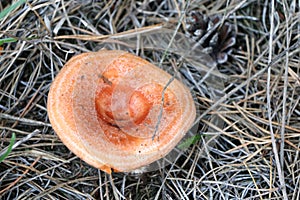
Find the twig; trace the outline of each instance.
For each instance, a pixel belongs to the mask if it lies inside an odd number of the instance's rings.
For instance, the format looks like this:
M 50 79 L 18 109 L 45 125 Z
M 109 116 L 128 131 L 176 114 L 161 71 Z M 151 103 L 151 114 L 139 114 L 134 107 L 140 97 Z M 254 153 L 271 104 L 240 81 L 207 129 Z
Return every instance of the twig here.
M 267 74 L 268 72 L 267 81 L 267 108 L 270 132 L 271 137 L 272 141 L 273 153 L 274 153 L 275 161 L 278 172 L 279 179 L 284 199 L 288 200 L 288 195 L 287 197 L 285 182 L 284 175 L 280 161 L 278 154 L 278 150 L 277 146 L 274 132 L 272 123 L 272 119 L 271 100 L 271 90 L 270 92 L 271 84 L 271 67 L 268 67 L 268 69 Z M 269 52 L 268 63 L 271 63 L 272 59 L 272 53 L 273 49 L 272 47 L 273 43 L 274 29 L 274 24 L 275 4 L 274 0 L 272 0 L 271 3 L 271 7 L 270 26 L 269 45 Z
M 22 176 L 20 176 L 13 182 L 5 188 L 4 189 L 0 191 L 0 195 L 1 194 L 8 190 L 18 183 L 24 176 L 25 178 L 25 176 L 29 171 L 29 169 L 27 169 L 23 172 Z M 40 160 L 41 156 L 39 156 L 39 158 L 38 156 L 30 166 L 30 168 L 34 168 L 32 167 Z
M 35 130 L 31 133 L 29 134 L 25 137 L 20 140 L 13 145 L 12 149 L 14 149 L 20 145 L 21 144 L 25 142 L 34 136 L 40 133 L 41 132 L 37 129 Z M 4 148 L 0 153 L 0 157 L 1 156 L 6 152 L 8 147 Z

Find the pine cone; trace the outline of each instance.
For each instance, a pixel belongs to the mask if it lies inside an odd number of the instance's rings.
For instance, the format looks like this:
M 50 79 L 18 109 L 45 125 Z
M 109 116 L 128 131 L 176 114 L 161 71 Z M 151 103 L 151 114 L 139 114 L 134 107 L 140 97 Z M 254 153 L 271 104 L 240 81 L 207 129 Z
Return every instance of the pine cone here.
M 228 58 L 232 51 L 232 47 L 236 44 L 236 34 L 234 30 L 232 25 L 228 22 L 221 24 L 221 15 L 216 15 L 209 17 L 199 12 L 192 11 L 187 18 L 186 23 L 187 35 L 197 42 L 201 42 L 200 43 L 204 49 L 204 51 L 208 53 L 220 64 L 227 62 Z

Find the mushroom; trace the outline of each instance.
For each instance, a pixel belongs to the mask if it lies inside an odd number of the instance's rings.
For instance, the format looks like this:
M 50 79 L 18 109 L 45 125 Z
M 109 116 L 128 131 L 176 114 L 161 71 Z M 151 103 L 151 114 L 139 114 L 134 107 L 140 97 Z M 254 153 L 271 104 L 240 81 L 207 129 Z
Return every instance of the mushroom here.
M 196 114 L 195 107 L 191 93 L 181 82 L 176 79 L 172 80 L 172 76 L 166 72 L 143 59 L 127 52 L 118 50 L 101 50 L 97 52 L 85 53 L 75 56 L 68 61 L 57 76 L 51 86 L 48 97 L 47 108 L 50 121 L 54 130 L 65 145 L 80 158 L 89 164 L 108 173 L 115 172 L 129 172 L 151 163 L 167 155 L 178 143 L 193 124 Z

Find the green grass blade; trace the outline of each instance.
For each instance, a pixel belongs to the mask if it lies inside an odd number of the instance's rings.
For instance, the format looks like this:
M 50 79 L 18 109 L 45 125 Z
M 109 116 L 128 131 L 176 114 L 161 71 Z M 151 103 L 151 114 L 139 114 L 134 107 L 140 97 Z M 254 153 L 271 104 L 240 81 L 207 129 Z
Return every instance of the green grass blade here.
M 20 6 L 26 2 L 26 0 L 20 0 L 18 1 L 6 8 L 2 11 L 0 13 L 0 20 L 6 16 L 12 11 L 16 9 L 16 8 Z
M 201 139 L 202 136 L 200 134 L 196 134 L 198 135 L 195 135 L 191 137 L 188 138 L 178 145 L 178 148 L 182 150 L 186 149 L 187 148 L 193 144 L 194 144 Z
M 12 150 L 12 148 L 15 142 L 16 137 L 15 133 L 13 133 L 11 139 L 10 138 L 10 143 L 8 148 L 6 152 L 0 157 L 0 162 L 2 162 L 9 154 Z
M 14 38 L 3 38 L 5 39 L 0 39 L 0 46 L 1 46 L 5 43 L 15 42 L 18 40 Z

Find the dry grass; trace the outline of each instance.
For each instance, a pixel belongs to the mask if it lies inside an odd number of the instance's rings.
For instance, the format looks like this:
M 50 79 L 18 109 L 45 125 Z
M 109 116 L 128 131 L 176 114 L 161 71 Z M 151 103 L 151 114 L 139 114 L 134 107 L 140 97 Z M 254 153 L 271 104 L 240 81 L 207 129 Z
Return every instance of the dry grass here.
M 55 0 L 51 1 L 31 0 L 11 12 L 0 21 L 0 38 L 12 37 L 17 41 L 3 44 L 0 59 L 0 130 L 1 136 L 0 149 L 4 149 L 9 143 L 12 132 L 16 133 L 18 142 L 11 153 L 0 165 L 0 199 L 7 199 L 300 199 L 300 70 L 300 19 L 299 0 L 281 1 L 269 0 L 231 1 L 222 0 L 214 1 L 180 1 L 164 0 L 142 1 L 67 1 Z M 224 85 L 223 96 L 212 97 L 208 92 L 207 87 L 219 88 L 210 84 L 206 87 L 198 84 L 202 79 L 196 67 L 186 60 L 180 59 L 183 54 L 164 54 L 163 45 L 152 51 L 127 47 L 130 51 L 135 52 L 170 71 L 166 66 L 179 65 L 185 70 L 179 72 L 192 74 L 196 81 L 183 80 L 193 89 L 199 103 L 200 114 L 197 122 L 204 127 L 197 133 L 209 136 L 193 145 L 176 159 L 173 164 L 160 170 L 137 175 L 125 173 L 114 173 L 110 176 L 86 164 L 69 151 L 61 142 L 52 129 L 47 116 L 46 102 L 50 84 L 57 73 L 70 57 L 81 52 L 96 51 L 104 47 L 114 49 L 119 42 L 135 43 L 126 41 L 133 30 L 140 32 L 146 30 L 161 31 L 160 26 L 185 34 L 184 19 L 191 10 L 201 10 L 209 15 L 220 14 L 228 21 L 233 24 L 237 32 L 237 44 L 227 63 L 218 66 Z M 208 121 L 213 116 L 217 116 L 223 121 L 222 126 L 214 121 Z M 114 40 L 114 44 L 103 42 L 108 38 Z M 8 5 L 1 2 L 0 6 L 1 10 Z M 193 53 L 193 59 L 197 59 L 197 54 Z M 176 40 L 171 40 L 172 44 L 176 45 Z M 210 75 L 214 77 L 215 70 Z M 184 48 L 181 52 L 189 51 Z

